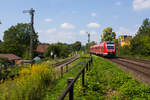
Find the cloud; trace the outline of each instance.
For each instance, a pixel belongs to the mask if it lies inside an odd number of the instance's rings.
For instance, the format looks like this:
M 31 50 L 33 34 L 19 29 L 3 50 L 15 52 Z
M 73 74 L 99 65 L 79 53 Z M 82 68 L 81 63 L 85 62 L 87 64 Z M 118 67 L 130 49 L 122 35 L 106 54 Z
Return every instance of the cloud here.
M 122 4 L 120 2 L 116 2 L 115 5 L 120 6 Z
M 119 27 L 117 34 L 116 32 L 117 36 L 122 35 L 129 35 L 134 36 L 136 34 L 137 30 L 132 30 L 125 27 Z
M 120 17 L 116 15 L 113 16 L 114 19 L 118 19 Z
M 64 29 L 75 29 L 75 26 L 69 23 L 65 22 L 66 23 L 61 24 L 61 28 Z
M 90 34 L 93 35 L 97 35 L 97 32 L 95 31 L 91 31 Z
M 51 28 L 49 29 L 48 29 L 44 32 L 49 33 L 56 33 L 57 32 L 56 28 Z
M 92 22 L 86 25 L 88 26 L 86 27 L 91 28 L 99 28 L 100 26 L 101 25 L 94 22 Z
M 91 14 L 92 17 L 96 17 L 96 13 L 94 12 L 92 13 Z
M 87 34 L 86 33 L 86 31 L 84 30 L 80 30 L 80 34 L 83 35 Z
M 136 10 L 140 10 L 148 8 L 150 8 L 150 0 L 133 0 L 133 9 Z
M 54 21 L 50 18 L 47 18 L 43 20 L 46 22 L 50 22 Z
M 51 34 L 52 33 L 56 33 L 57 31 L 57 29 L 55 28 L 48 28 L 50 29 L 42 30 L 37 30 L 38 33 L 47 33 Z
M 55 43 L 59 42 L 66 43 L 74 43 L 76 39 L 75 34 L 74 32 L 64 31 L 59 31 L 55 28 L 48 28 L 50 29 L 42 30 L 38 30 L 38 33 L 40 42 L 49 43 Z

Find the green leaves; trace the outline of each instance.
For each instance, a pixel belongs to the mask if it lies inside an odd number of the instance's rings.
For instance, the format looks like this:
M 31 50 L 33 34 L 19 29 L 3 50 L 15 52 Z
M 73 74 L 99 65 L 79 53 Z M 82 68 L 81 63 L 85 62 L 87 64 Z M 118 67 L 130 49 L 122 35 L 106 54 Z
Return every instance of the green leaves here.
M 110 62 L 105 60 L 102 58 L 98 57 L 94 57 L 94 65 L 91 69 L 91 71 L 86 73 L 85 77 L 86 83 L 85 81 L 86 86 L 85 89 L 85 93 L 82 93 L 83 95 L 80 94 L 81 92 L 74 96 L 79 98 L 76 99 L 78 100 L 149 100 L 150 98 L 150 86 L 148 86 L 134 79 L 128 74 L 127 74 L 124 72 L 118 67 Z M 80 87 L 80 85 L 79 85 L 75 87 Z M 82 91 L 82 89 L 81 89 L 77 91 Z M 80 82 L 78 83 L 81 83 L 81 79 Z
M 129 56 L 133 56 L 131 57 L 136 56 L 140 56 L 138 57 L 143 56 L 150 56 L 150 22 L 148 18 L 146 18 L 143 22 L 143 23 L 139 28 L 138 32 L 137 32 L 136 36 L 133 37 L 133 39 L 131 39 L 130 44 L 130 46 L 126 46 L 123 48 L 118 49 L 120 50 L 118 54 L 122 56 L 122 55 L 124 56 L 128 55 Z
M 131 40 L 131 51 L 132 53 L 137 55 L 137 54 L 146 56 L 150 55 L 150 41 L 149 43 L 150 39 L 150 22 L 148 18 L 146 18 L 143 22 L 143 23 L 140 27 L 138 31 L 136 36 Z
M 54 55 L 56 55 L 56 57 L 64 57 L 62 58 L 67 57 L 68 57 L 69 53 L 71 53 L 69 50 L 69 46 L 67 44 L 57 43 L 55 44 L 53 44 L 49 45 L 49 46 L 44 54 L 45 57 L 49 57 L 54 58 Z
M 22 54 L 26 54 L 23 52 L 28 52 L 25 50 L 30 50 L 26 48 L 29 48 L 30 44 L 30 35 L 31 33 L 30 28 L 30 24 L 25 24 L 19 23 L 15 26 L 12 26 L 7 30 L 4 32 L 4 35 L 3 40 L 4 40 L 1 44 L 2 49 L 1 52 L 4 53 L 12 53 L 22 57 L 24 55 Z M 33 48 L 35 48 L 37 46 L 38 42 L 38 36 L 36 32 L 35 34 L 32 35 L 34 35 L 33 44 Z
M 116 33 L 111 30 L 114 30 L 110 27 L 108 27 L 103 30 L 103 34 L 101 36 L 101 41 L 113 41 L 111 40 L 115 39 L 116 35 Z

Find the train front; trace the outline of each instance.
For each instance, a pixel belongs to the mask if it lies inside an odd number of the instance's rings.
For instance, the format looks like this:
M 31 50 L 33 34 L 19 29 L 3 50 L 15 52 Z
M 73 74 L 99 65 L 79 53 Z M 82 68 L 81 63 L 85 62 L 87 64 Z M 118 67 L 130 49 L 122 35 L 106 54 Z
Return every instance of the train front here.
M 116 55 L 116 44 L 112 41 L 107 41 L 106 44 L 107 52 L 107 56 L 110 57 L 115 57 Z

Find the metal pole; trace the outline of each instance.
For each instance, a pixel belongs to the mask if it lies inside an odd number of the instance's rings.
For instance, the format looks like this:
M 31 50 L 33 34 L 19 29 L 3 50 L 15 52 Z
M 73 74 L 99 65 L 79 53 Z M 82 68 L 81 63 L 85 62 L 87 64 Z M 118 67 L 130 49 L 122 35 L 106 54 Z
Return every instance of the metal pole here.
M 32 8 L 30 9 L 31 21 L 31 28 L 30 41 L 30 59 L 34 58 L 33 57 L 33 34 L 35 33 L 33 25 L 34 23 L 34 14 L 35 10 Z
M 29 13 L 31 16 L 31 20 L 30 25 L 31 29 L 30 38 L 30 59 L 34 58 L 33 57 L 33 35 L 35 34 L 34 25 L 33 27 L 34 21 L 34 14 L 35 10 L 32 8 L 29 10 L 24 10 L 23 13 Z
M 87 32 L 88 36 L 88 51 L 90 54 L 90 43 L 89 45 L 90 41 L 90 34 L 91 33 Z

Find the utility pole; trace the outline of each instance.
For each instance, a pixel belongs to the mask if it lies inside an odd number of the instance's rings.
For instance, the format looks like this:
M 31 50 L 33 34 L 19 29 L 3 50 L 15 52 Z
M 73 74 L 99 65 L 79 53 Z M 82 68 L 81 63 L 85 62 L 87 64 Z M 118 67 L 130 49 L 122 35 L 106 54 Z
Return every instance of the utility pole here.
M 34 58 L 33 57 L 33 35 L 35 34 L 34 25 L 33 27 L 34 21 L 34 14 L 35 10 L 32 8 L 29 10 L 24 10 L 23 13 L 29 13 L 31 15 L 31 19 L 30 26 L 31 30 L 30 33 L 31 31 L 30 36 L 30 59 Z
M 90 48 L 89 42 L 90 44 L 90 33 L 89 32 L 85 32 L 88 34 L 88 52 Z M 89 51 L 89 53 L 90 53 L 90 52 Z

